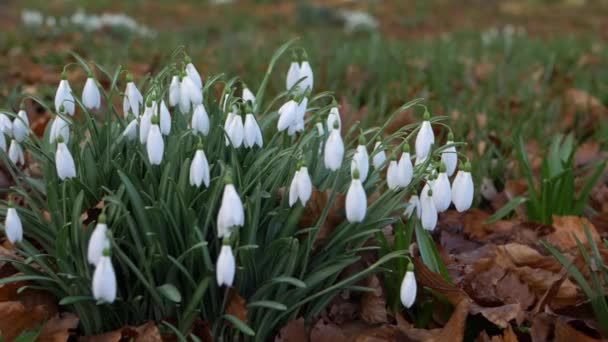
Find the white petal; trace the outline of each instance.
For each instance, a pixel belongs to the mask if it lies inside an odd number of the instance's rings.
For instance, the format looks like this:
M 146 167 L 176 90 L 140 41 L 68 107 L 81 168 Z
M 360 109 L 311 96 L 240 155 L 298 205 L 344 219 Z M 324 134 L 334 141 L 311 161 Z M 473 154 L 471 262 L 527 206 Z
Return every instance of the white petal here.
M 70 134 L 69 127 L 69 123 L 60 116 L 58 114 L 52 124 L 49 138 L 51 144 L 55 142 L 60 135 L 66 144 L 69 140 Z
M 210 174 L 208 162 L 205 154 L 203 150 L 197 150 L 191 164 L 190 171 L 190 184 L 193 186 L 200 187 L 200 185 L 204 183 L 207 188 L 209 186 L 210 178 Z
M 411 160 L 410 153 L 402 153 L 401 157 L 399 161 L 398 166 L 399 172 L 398 170 L 399 183 L 401 187 L 407 187 L 410 183 L 413 177 L 413 166 Z
M 408 201 L 408 205 L 405 210 L 404 215 L 410 219 L 415 212 L 418 218 L 420 218 L 421 214 L 420 201 L 419 197 L 416 195 L 412 195 Z
M 137 119 L 132 119 L 130 123 L 128 124 L 123 133 L 123 136 L 127 137 L 128 140 L 133 140 L 137 138 L 138 130 L 138 124 Z
M 399 172 L 398 165 L 397 161 L 393 160 L 391 160 L 388 167 L 386 179 L 387 179 L 387 185 L 389 189 L 393 190 L 398 189 L 400 185 L 399 180 Z
M 13 136 L 13 124 L 11 120 L 4 114 L 0 113 L 0 131 L 9 137 Z
M 428 196 L 421 197 L 421 219 L 422 227 L 427 230 L 431 231 L 435 229 L 437 223 L 438 215 L 437 210 L 434 203 L 433 196 Z
M 232 120 L 230 124 L 229 130 L 230 134 L 230 139 L 233 147 L 238 148 L 242 145 L 244 137 L 244 127 L 242 117 L 239 115 L 235 115 Z
M 99 90 L 95 81 L 92 77 L 88 77 L 83 90 L 82 99 L 83 104 L 86 108 L 91 109 L 99 109 L 101 102 L 101 95 Z
M 259 147 L 262 147 L 261 142 L 261 131 L 255 118 L 252 114 L 247 114 L 246 116 L 244 128 L 244 146 L 248 148 L 252 147 L 259 142 Z
M 410 271 L 407 271 L 403 279 L 400 289 L 400 298 L 402 303 L 406 308 L 410 308 L 414 303 L 416 298 L 417 290 L 417 286 L 415 278 L 414 272 Z
M 146 109 L 141 117 L 139 125 L 139 133 L 140 143 L 142 144 L 146 144 L 151 125 L 151 120 L 153 115 L 152 110 L 151 108 L 146 108 Z
M 359 178 L 363 183 L 367 178 L 369 170 L 369 157 L 365 145 L 358 145 L 352 160 L 351 165 L 351 178 L 356 168 L 359 172 Z
M 107 237 L 107 225 L 99 222 L 96 226 L 89 240 L 87 252 L 87 258 L 89 263 L 96 266 L 103 255 L 103 250 L 110 247 L 110 242 Z
M 139 90 L 133 82 L 128 82 L 126 88 L 125 95 L 129 102 L 129 106 L 132 113 L 136 116 L 140 116 L 140 106 L 143 105 L 143 97 Z
M 443 151 L 441 157 L 441 161 L 445 164 L 447 173 L 450 177 L 452 176 L 456 169 L 457 163 L 458 158 L 455 146 L 450 146 Z M 447 141 L 446 145 L 453 144 L 453 142 L 451 141 Z
M 296 176 L 297 180 L 297 190 L 298 196 L 302 205 L 302 206 L 306 206 L 307 201 L 309 200 L 312 194 L 312 184 L 307 167 L 302 167 L 299 172 Z
M 173 76 L 169 87 L 169 104 L 171 107 L 175 107 L 179 103 L 180 97 L 180 84 L 179 77 L 177 76 Z
M 161 101 L 160 110 L 160 125 L 161 133 L 164 135 L 169 135 L 169 134 L 171 130 L 171 117 L 168 109 L 166 105 L 164 100 Z
M 229 237 L 232 228 L 239 227 L 244 225 L 244 209 L 240 198 L 233 184 L 227 184 L 224 189 L 221 205 L 218 214 L 217 224 L 218 226 L 218 238 Z
M 324 155 L 324 159 L 325 167 L 332 171 L 337 171 L 340 167 L 343 159 L 344 153 L 344 145 L 340 133 L 339 129 L 333 129 L 331 132 L 325 145 Z
M 294 61 L 290 65 L 290 67 L 287 74 L 286 81 L 286 90 L 290 90 L 296 83 L 299 80 L 300 76 L 300 67 L 298 63 Z
M 102 256 L 97 265 L 93 277 L 93 284 L 92 289 L 94 298 L 99 301 L 110 303 L 114 302 L 116 298 L 117 286 L 115 272 L 111 260 L 109 256 Z
M 349 188 L 347 192 L 345 203 L 346 215 L 349 222 L 353 223 L 358 222 L 362 222 L 365 218 L 367 206 L 367 197 L 364 189 L 360 180 L 358 179 L 353 179 Z
M 180 94 L 179 101 L 179 108 L 183 115 L 189 112 L 191 107 L 191 99 L 190 97 L 192 81 L 187 77 L 183 77 L 180 83 L 179 94 Z
M 458 212 L 462 212 L 468 210 L 471 206 L 473 198 L 474 192 L 474 186 L 472 178 L 470 172 L 458 171 L 458 172 L 453 182 L 452 191 L 452 200 Z
M 451 201 L 451 188 L 447 173 L 441 172 L 438 177 L 433 183 L 432 189 L 433 191 L 433 197 L 436 208 L 438 212 L 442 212 L 448 209 L 450 205 Z
M 313 73 L 310 65 L 308 61 L 303 61 L 300 67 L 299 79 L 300 78 L 304 78 L 300 83 L 300 87 L 306 91 L 307 90 L 312 90 L 314 81 Z
M 431 125 L 429 121 L 423 121 L 419 131 L 416 137 L 415 146 L 416 150 L 417 164 L 427 158 L 430 152 L 432 144 L 434 143 L 434 134 Z
M 186 64 L 186 72 L 187 76 L 191 79 L 196 88 L 201 89 L 203 88 L 203 85 L 201 77 L 195 66 L 191 63 Z
M 16 243 L 22 241 L 23 237 L 23 233 L 22 224 L 17 212 L 15 208 L 8 208 L 6 217 L 5 226 L 5 233 L 8 239 L 12 243 Z
M 6 139 L 4 134 L 2 133 L 0 133 L 0 148 L 1 150 L 6 152 L 7 147 L 6 144 Z
M 385 150 L 381 150 L 380 142 L 376 142 L 374 149 L 375 153 L 373 157 L 373 165 L 375 169 L 380 169 L 384 164 L 386 160 L 386 155 L 384 151 Z
M 324 131 L 323 124 L 320 122 L 319 121 L 316 125 L 318 134 L 319 136 L 323 136 L 324 135 Z
M 75 111 L 75 102 L 73 97 L 71 88 L 67 80 L 61 80 L 56 92 L 55 99 L 55 109 L 58 114 L 62 105 L 64 106 L 65 112 L 70 115 L 74 115 Z
M 225 285 L 228 287 L 232 286 L 234 281 L 236 266 L 235 259 L 231 247 L 227 245 L 223 245 L 219 254 L 216 266 L 216 278 L 219 287 Z
M 253 108 L 254 105 L 255 107 L 255 96 L 248 87 L 244 87 L 242 91 L 242 98 L 244 102 L 250 101 Z
M 338 129 L 341 129 L 341 118 L 338 107 L 332 107 L 328 116 L 327 121 L 327 127 L 330 132 L 334 127 L 334 123 L 338 121 Z
M 26 113 L 24 110 L 20 110 L 17 115 L 17 116 L 13 121 L 12 126 L 13 126 L 12 130 L 14 139 L 19 142 L 22 142 L 29 133 L 29 121 Z
M 280 107 L 279 112 L 278 110 L 279 115 L 279 119 L 277 124 L 277 128 L 279 132 L 283 131 L 289 127 L 294 123 L 296 116 L 297 104 L 294 100 L 290 100 Z
M 299 197 L 298 188 L 298 175 L 300 171 L 299 170 L 295 172 L 294 176 L 290 185 L 289 194 L 289 206 L 292 207 L 297 201 Z
M 76 177 L 76 173 L 74 161 L 72 156 L 65 143 L 59 143 L 57 146 L 55 162 L 58 176 L 61 180 L 63 180 Z
M 162 161 L 164 152 L 164 143 L 163 138 L 158 125 L 152 124 L 150 128 L 147 139 L 146 145 L 148 156 L 149 161 L 151 165 L 160 165 Z
M 11 141 L 8 152 L 9 159 L 16 165 L 23 165 L 25 164 L 24 157 L 24 152 L 20 144 L 15 140 L 11 140 Z
M 204 136 L 206 136 L 209 132 L 210 124 L 208 115 L 204 106 L 204 104 L 200 104 L 196 105 L 192 119 L 192 124 L 191 122 L 192 129 L 196 132 L 198 132 Z
M 187 95 L 192 105 L 196 105 L 202 103 L 203 98 L 202 97 L 202 92 L 201 90 L 190 77 L 184 77 L 183 81 L 182 79 L 182 84 L 184 84 L 186 89 Z M 183 92 L 183 88 L 180 88 L 180 94 L 182 90 Z

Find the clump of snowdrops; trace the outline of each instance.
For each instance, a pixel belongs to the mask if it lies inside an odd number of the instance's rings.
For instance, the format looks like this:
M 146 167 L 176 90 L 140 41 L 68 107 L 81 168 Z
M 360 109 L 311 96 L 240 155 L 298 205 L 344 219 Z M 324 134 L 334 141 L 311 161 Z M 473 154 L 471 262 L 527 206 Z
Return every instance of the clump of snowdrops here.
M 437 149 L 432 125 L 448 133 L 449 128 L 425 111 L 423 123 L 410 124 L 389 135 L 383 134 L 388 122 L 379 127 L 342 127 L 341 113 L 330 92 L 315 92 L 313 70 L 304 52 L 288 43 L 275 52 L 262 83 L 250 89 L 241 78 L 202 77 L 186 54 L 178 50 L 163 70 L 138 81 L 120 67 L 112 73 L 80 59 L 66 68 L 84 68 L 88 75 L 83 87 L 69 83 L 64 74 L 56 92 L 54 104 L 48 108 L 56 114 L 40 140 L 30 132 L 25 110 L 0 116 L 2 135 L 3 158 L 16 182 L 6 204 L 4 230 L 19 258 L 11 261 L 21 274 L 0 280 L 2 284 L 19 281 L 57 296 L 60 306 L 79 315 L 83 334 L 92 334 L 153 319 L 171 332 L 186 338 L 195 319 L 206 321 L 216 337 L 268 340 L 286 321 L 302 316 L 309 318 L 319 314 L 334 296 L 341 290 L 366 291 L 356 283 L 391 260 L 408 257 L 405 249 L 386 254 L 357 274 L 341 276 L 342 270 L 359 261 L 359 252 L 378 249 L 366 243 L 378 233 L 406 215 L 420 221 L 423 227 L 432 231 L 437 223 L 437 213 L 447 209 L 452 201 L 459 211 L 471 206 L 473 191 L 468 163 L 462 163 L 452 185 L 447 178 L 456 171 L 459 157 L 452 137 Z M 291 48 L 299 58 L 291 63 L 286 78 L 286 89 L 269 100 L 265 97 L 268 81 L 278 59 Z M 401 288 L 401 301 L 409 308 L 417 298 L 414 271 L 410 263 Z M 246 300 L 247 321 L 226 309 L 235 292 Z M 321 211 L 303 221 L 316 194 L 326 199 Z M 343 216 L 343 220 L 318 240 L 321 229 L 326 229 L 329 214 Z M 39 166 L 43 178 L 30 177 L 29 164 Z M 405 104 L 392 115 L 421 104 L 417 100 Z M 330 214 L 336 200 L 344 203 L 344 209 Z M 102 77 L 111 85 L 106 89 L 99 85 Z M 409 153 L 412 144 L 416 155 Z

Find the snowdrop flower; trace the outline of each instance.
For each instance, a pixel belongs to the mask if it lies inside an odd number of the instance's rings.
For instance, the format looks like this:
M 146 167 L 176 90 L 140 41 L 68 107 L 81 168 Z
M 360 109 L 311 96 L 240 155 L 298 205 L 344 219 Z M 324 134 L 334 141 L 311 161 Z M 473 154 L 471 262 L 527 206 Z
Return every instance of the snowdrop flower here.
M 431 150 L 431 147 L 434 143 L 434 134 L 429 119 L 429 115 L 426 111 L 424 115 L 424 120 L 421 125 L 420 129 L 416 137 L 415 145 L 416 151 L 416 165 L 424 162 L 429 155 Z
M 210 173 L 208 161 L 202 147 L 202 143 L 199 143 L 199 145 L 190 166 L 189 180 L 191 186 L 200 187 L 203 182 L 207 188 L 210 182 Z
M 408 201 L 408 205 L 405 210 L 404 214 L 407 218 L 411 218 L 414 213 L 416 214 L 416 217 L 420 218 L 421 214 L 420 200 L 418 196 L 416 195 L 412 195 Z
M 303 60 L 300 66 L 299 75 L 299 79 L 303 80 L 299 83 L 300 87 L 304 92 L 308 91 L 312 91 L 314 80 L 313 73 L 310 65 L 307 59 L 306 52 L 303 55 Z
M 11 202 L 9 202 L 9 207 L 7 211 L 5 223 L 5 233 L 9 241 L 14 244 L 15 243 L 22 241 L 23 237 L 23 233 L 22 224 L 19 216 L 16 210 L 13 206 Z
M 101 105 L 101 95 L 95 80 L 90 73 L 83 90 L 82 97 L 82 102 L 85 107 L 89 109 L 99 109 Z
M 152 118 L 155 116 L 156 108 L 156 104 L 152 99 L 148 99 L 146 104 L 146 108 L 143 114 L 140 118 L 139 127 L 139 136 L 141 144 L 146 144 L 151 125 Z
M 72 156 L 64 141 L 62 136 L 57 137 L 57 148 L 55 157 L 56 169 L 59 179 L 64 180 L 76 177 L 76 173 L 75 164 Z
M 338 128 L 341 129 L 341 118 L 338 107 L 334 105 L 330 110 L 327 120 L 327 125 L 329 132 L 334 126 L 334 122 L 338 122 Z
M 229 113 L 226 123 L 227 129 L 226 133 L 227 137 L 226 142 L 226 146 L 231 144 L 235 148 L 239 148 L 243 143 L 245 131 L 244 133 L 244 126 L 242 118 L 239 114 Z
M 10 144 L 8 152 L 9 159 L 16 165 L 20 164 L 23 165 L 25 164 L 23 147 L 22 149 L 21 145 L 17 141 L 13 139 Z
M 295 84 L 297 83 L 300 78 L 300 67 L 298 62 L 294 60 L 295 61 L 292 61 L 288 70 L 286 80 L 286 90 L 288 90 L 292 89 Z
M 12 131 L 14 139 L 19 142 L 22 142 L 29 133 L 29 122 L 27 114 L 23 108 L 18 112 L 16 119 L 13 120 L 12 127 L 13 125 Z
M 472 176 L 470 172 L 471 167 L 469 162 L 466 162 L 458 172 L 455 177 L 453 181 L 452 188 L 452 200 L 458 212 L 462 212 L 468 210 L 472 203 L 474 191 L 474 186 Z
M 447 174 L 450 178 L 453 175 L 456 169 L 457 161 L 457 154 L 455 146 L 448 146 L 454 143 L 453 138 L 454 140 L 453 133 L 449 132 L 446 144 L 448 147 L 444 149 L 441 155 L 441 161 L 446 167 Z
M 62 137 L 64 142 L 68 142 L 70 135 L 69 127 L 69 123 L 65 120 L 58 114 L 52 123 L 50 131 L 49 138 L 51 144 L 55 142 L 60 135 Z
M 149 161 L 151 165 L 160 165 L 162 161 L 163 157 L 164 149 L 164 143 L 162 135 L 160 129 L 159 124 L 159 120 L 158 116 L 152 116 L 151 124 L 147 138 L 146 145 L 148 157 Z
M 289 204 L 291 208 L 299 199 L 303 207 L 305 207 L 307 202 L 310 198 L 312 194 L 312 184 L 307 167 L 304 165 L 299 165 L 298 169 L 295 173 L 290 186 L 289 193 Z
M 61 76 L 61 80 L 58 87 L 56 92 L 54 101 L 55 107 L 56 112 L 64 112 L 70 115 L 74 115 L 75 111 L 75 103 L 74 98 L 72 94 L 72 90 L 67 79 L 67 76 L 64 71 Z M 63 105 L 64 110 L 59 110 Z
M 166 105 L 164 100 L 162 100 L 160 106 L 160 129 L 162 134 L 165 135 L 169 135 L 169 134 L 171 130 L 171 117 L 168 109 Z
M 254 107 L 255 105 L 255 96 L 251 91 L 246 85 L 244 85 L 242 91 L 242 98 L 245 103 L 248 101 L 249 101 L 251 106 Z
M 127 116 L 129 111 L 133 113 L 137 118 L 140 114 L 140 106 L 143 106 L 144 100 L 142 95 L 133 81 L 133 76 L 129 73 L 126 78 L 127 82 L 125 92 L 125 96 L 123 100 L 123 107 L 124 115 Z
M 347 219 L 350 223 L 355 223 L 362 222 L 365 218 L 367 206 L 367 197 L 361 181 L 359 171 L 355 170 L 352 178 L 350 186 L 347 192 L 345 203 L 345 207 Z
M 351 162 L 351 178 L 353 175 L 355 170 L 359 170 L 360 178 L 361 182 L 364 182 L 367 178 L 369 170 L 369 158 L 365 144 L 365 139 L 361 135 L 359 139 L 359 144 L 356 149 Z
M 317 122 L 316 125 L 317 130 L 318 134 L 320 137 L 324 135 L 325 131 L 324 133 L 324 127 L 322 123 L 321 122 Z
M 431 189 L 433 190 L 433 197 L 436 208 L 438 212 L 442 212 L 448 209 L 450 205 L 452 196 L 451 193 L 451 188 L 450 184 L 446 170 L 445 164 L 442 163 L 440 167 L 440 171 L 436 178 L 433 182 Z
M 88 262 L 93 265 L 98 265 L 99 262 L 103 255 L 103 250 L 110 248 L 110 242 L 107 236 L 106 214 L 100 214 L 98 219 L 97 224 L 90 238 L 88 243 L 87 256 Z
M 405 308 L 410 308 L 414 303 L 416 298 L 417 292 L 417 286 L 415 277 L 413 264 L 410 262 L 408 265 L 407 271 L 403 279 L 400 289 L 400 299 Z
M 304 96 L 297 106 L 295 115 L 294 120 L 292 124 L 288 129 L 288 135 L 292 135 L 296 133 L 304 130 L 304 123 L 305 115 L 307 111 L 308 98 Z
M 209 133 L 210 125 L 209 118 L 203 103 L 196 105 L 195 109 L 192 117 L 191 126 L 195 133 L 199 133 L 205 136 Z
M 324 161 L 325 167 L 332 171 L 337 171 L 341 166 L 344 154 L 344 146 L 340 132 L 337 122 L 336 122 L 328 137 L 327 141 L 325 145 L 324 154 Z
M 295 100 L 291 99 L 280 107 L 278 111 L 279 119 L 277 124 L 277 128 L 279 132 L 281 132 L 293 125 L 296 119 L 298 104 Z
M 196 87 L 200 90 L 202 90 L 203 86 L 202 79 L 198 71 L 195 66 L 191 63 L 191 59 L 187 56 L 185 59 L 186 66 L 185 71 L 186 69 L 186 74 L 192 81 Z
M 432 190 L 428 190 L 427 194 L 424 196 L 421 195 L 421 215 L 420 217 L 423 228 L 430 231 L 434 230 L 436 226 L 438 218 L 437 210 L 434 202 Z
M 4 134 L 0 132 L 0 148 L 1 150 L 6 152 L 7 148 L 6 143 L 6 139 Z
M 386 160 L 386 154 L 382 148 L 381 143 L 380 141 L 377 141 L 374 147 L 374 151 L 376 152 L 372 158 L 372 162 L 375 169 L 380 169 L 384 164 Z
M 171 107 L 175 107 L 179 104 L 180 96 L 180 83 L 179 76 L 175 74 L 172 78 L 169 88 L 169 104 Z
M 227 174 L 224 180 L 225 182 L 225 186 L 220 207 L 218 214 L 217 221 L 218 237 L 221 238 L 228 237 L 234 227 L 239 227 L 244 225 L 244 209 L 240 198 L 232 182 L 232 178 L 230 174 Z
M 246 148 L 252 148 L 255 144 L 259 147 L 263 147 L 263 140 L 261 130 L 253 114 L 249 113 L 245 117 L 244 132 L 244 138 L 243 143 Z
M 202 103 L 202 96 L 201 89 L 197 87 L 193 80 L 188 76 L 184 76 L 181 81 L 179 90 L 180 96 L 179 105 L 180 109 L 183 114 L 189 112 L 192 106 Z
M 0 132 L 10 137 L 13 135 L 13 124 L 12 122 L 7 115 L 0 113 Z
M 230 288 L 233 284 L 235 275 L 236 267 L 235 259 L 230 245 L 225 242 L 222 246 L 220 253 L 217 260 L 216 269 L 216 278 L 219 287 L 225 285 Z
M 399 170 L 397 161 L 391 156 L 390 159 L 386 177 L 387 185 L 390 190 L 395 190 L 399 188 L 400 187 L 399 176 Z
M 97 264 L 93 275 L 92 290 L 94 298 L 98 301 L 109 303 L 113 303 L 116 299 L 117 287 L 116 276 L 108 249 L 105 249 Z
M 413 177 L 413 165 L 412 165 L 409 147 L 407 141 L 403 146 L 403 151 L 398 163 L 398 180 L 399 186 L 404 188 L 409 185 Z
M 123 136 L 124 136 L 130 141 L 134 140 L 137 138 L 138 130 L 138 122 L 136 118 L 133 118 L 127 126 L 123 132 Z

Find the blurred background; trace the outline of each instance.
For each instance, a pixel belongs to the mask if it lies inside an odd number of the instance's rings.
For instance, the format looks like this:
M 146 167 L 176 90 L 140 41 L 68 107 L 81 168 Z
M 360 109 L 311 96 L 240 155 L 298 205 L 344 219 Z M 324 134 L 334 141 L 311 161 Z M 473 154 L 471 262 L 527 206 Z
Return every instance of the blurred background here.
M 608 78 L 608 0 L 435 0 L 429 1 L 393 0 L 258 1 L 248 0 L 181 1 L 41 0 L 0 0 L 0 107 L 16 110 L 24 93 L 51 100 L 64 65 L 73 61 L 72 51 L 111 70 L 122 64 L 139 79 L 162 68 L 177 48 L 184 47 L 205 77 L 222 73 L 243 78 L 255 92 L 274 50 L 290 39 L 299 37 L 298 44 L 307 50 L 315 75 L 315 91 L 334 90 L 347 123 L 355 120 L 379 122 L 401 104 L 414 98 L 424 97 L 434 115 L 448 115 L 458 140 L 467 140 L 477 177 L 482 174 L 499 191 L 516 170 L 512 168 L 514 137 L 523 136 L 530 154 L 538 159 L 552 135 L 573 132 L 580 144 L 591 143 L 591 156 L 606 148 L 608 132 L 607 124 Z M 270 83 L 271 92 L 283 91 L 285 75 L 290 59 L 285 57 Z M 44 108 L 28 101 L 29 115 L 38 115 L 36 126 L 43 127 L 49 117 Z M 422 113 L 407 112 L 399 115 L 389 130 L 418 119 Z M 84 83 L 85 73 L 74 66 L 68 69 L 69 78 L 79 86 Z

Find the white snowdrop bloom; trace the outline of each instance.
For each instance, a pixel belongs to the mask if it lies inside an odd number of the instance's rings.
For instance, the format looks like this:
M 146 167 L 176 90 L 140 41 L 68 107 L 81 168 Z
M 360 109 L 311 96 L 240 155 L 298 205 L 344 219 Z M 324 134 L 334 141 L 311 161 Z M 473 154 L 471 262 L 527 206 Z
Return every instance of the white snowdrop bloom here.
M 199 146 L 191 163 L 189 177 L 190 185 L 197 187 L 200 187 L 203 182 L 207 188 L 210 182 L 210 173 L 208 161 L 204 152 L 201 145 Z
M 307 167 L 302 165 L 295 173 L 290 186 L 289 193 L 289 204 L 292 208 L 299 198 L 301 204 L 305 207 L 312 194 L 312 184 Z
M 307 110 L 308 98 L 304 97 L 297 106 L 295 118 L 293 123 L 289 128 L 292 132 L 291 134 L 287 134 L 292 135 L 296 133 L 294 132 L 300 132 L 304 130 L 305 118 L 305 117 Z
M 116 277 L 110 256 L 104 255 L 100 257 L 95 269 L 93 276 L 92 289 L 93 295 L 96 300 L 108 303 L 112 303 L 115 301 L 117 292 L 117 284 Z
M 450 146 L 449 145 L 455 143 L 449 138 L 451 137 L 453 139 L 451 132 L 446 143 L 448 147 L 442 151 L 441 157 L 441 161 L 446 167 L 447 176 L 451 177 L 454 173 L 456 169 L 458 155 L 455 146 Z
M 194 65 L 191 62 L 187 61 L 186 69 L 186 74 L 192 81 L 196 87 L 200 90 L 202 90 L 203 86 L 202 78 L 201 77 L 198 71 Z
M 9 203 L 9 207 L 7 211 L 5 223 L 5 234 L 11 243 L 16 243 L 22 241 L 23 237 L 23 233 L 22 224 L 17 212 L 15 208 Z
M 182 113 L 188 113 L 193 105 L 195 105 L 202 103 L 202 95 L 201 91 L 192 80 L 187 76 L 183 76 L 181 82 L 179 91 L 180 95 L 179 106 Z
M 338 122 L 338 128 L 341 129 L 341 118 L 338 107 L 334 106 L 330 110 L 329 114 L 327 118 L 327 125 L 329 132 L 334 126 L 334 122 Z
M 75 164 L 72 156 L 70 152 L 62 138 L 59 138 L 55 157 L 56 169 L 58 176 L 61 180 L 65 180 L 71 178 L 76 178 L 76 173 Z
M 101 95 L 96 82 L 94 78 L 89 76 L 86 81 L 85 84 L 82 95 L 82 102 L 85 107 L 89 109 L 99 109 L 101 105 Z
M 9 159 L 16 165 L 23 165 L 25 164 L 23 147 L 22 149 L 21 145 L 17 141 L 13 139 L 10 144 L 8 152 Z
M 304 92 L 307 91 L 311 91 L 313 87 L 314 79 L 312 70 L 308 60 L 304 60 L 301 64 L 300 66 L 299 75 L 299 79 L 303 79 L 302 80 L 299 85 L 299 89 L 300 87 Z
M 0 132 L 0 148 L 1 150 L 7 152 L 6 139 L 4 134 Z
M 149 104 L 144 111 L 143 115 L 140 117 L 139 128 L 139 136 L 141 144 L 146 144 L 151 125 L 152 119 L 154 115 L 155 104 L 147 103 Z
M 223 193 L 222 199 L 217 219 L 218 238 L 228 237 L 234 227 L 239 227 L 244 225 L 244 209 L 240 198 L 234 186 L 231 182 L 231 180 L 227 180 Z
M 398 180 L 399 186 L 404 188 L 409 185 L 413 177 L 413 166 L 411 161 L 411 157 L 409 151 L 409 147 L 405 148 L 399 160 L 398 165 Z M 407 144 L 404 146 L 408 146 Z
M 416 151 L 416 166 L 424 161 L 429 155 L 431 151 L 431 147 L 434 143 L 434 134 L 431 125 L 430 121 L 424 120 L 422 124 L 418 133 L 416 137 L 415 145 Z
M 246 115 L 244 127 L 244 138 L 243 143 L 246 148 L 252 148 L 255 144 L 259 147 L 263 147 L 263 140 L 261 130 L 253 114 L 250 113 Z
M 225 94 L 221 102 L 222 111 L 225 112 L 227 108 L 230 96 L 230 94 Z
M 315 126 L 316 126 L 317 130 L 319 136 L 323 136 L 325 132 L 324 131 L 324 127 L 322 123 L 321 122 L 317 122 Z
M 205 136 L 209 133 L 210 125 L 209 117 L 203 103 L 196 105 L 194 112 L 192 117 L 191 126 L 195 133 L 199 133 Z
M 325 145 L 324 154 L 324 163 L 326 168 L 332 171 L 337 171 L 341 166 L 344 154 L 344 146 L 341 135 L 340 136 L 340 131 L 337 127 L 337 123 L 335 123 L 333 128 L 330 133 Z
M 13 124 L 12 122 L 7 115 L 0 113 L 0 132 L 5 134 L 6 136 L 11 137 L 13 134 Z
M 93 265 L 97 265 L 102 257 L 104 250 L 110 248 L 110 242 L 107 236 L 107 232 L 108 228 L 106 224 L 106 218 L 105 214 L 100 214 L 97 224 L 90 238 L 88 243 L 87 256 L 88 262 Z
M 405 210 L 404 214 L 407 218 L 411 218 L 414 213 L 416 214 L 416 217 L 420 218 L 421 214 L 420 201 L 419 197 L 416 195 L 412 195 L 408 201 L 408 205 Z
M 249 101 L 251 106 L 254 107 L 255 105 L 255 96 L 248 87 L 244 86 L 242 90 L 242 98 L 244 102 L 245 102 Z
M 180 100 L 180 83 L 179 76 L 175 75 L 172 78 L 169 88 L 169 106 L 174 107 L 178 105 Z
M 127 77 L 127 83 L 125 91 L 125 96 L 123 100 L 123 109 L 125 117 L 127 116 L 129 111 L 133 113 L 137 117 L 141 114 L 140 111 L 141 106 L 144 104 L 143 97 L 141 93 L 133 81 L 132 75 L 131 77 L 130 73 Z
M 279 119 L 277 124 L 277 128 L 279 132 L 281 132 L 293 125 L 296 119 L 298 103 L 292 99 L 287 102 L 280 107 L 278 111 Z
M 138 132 L 138 122 L 135 118 L 131 120 L 131 121 L 127 126 L 123 132 L 123 136 L 124 136 L 130 141 L 134 140 L 137 138 Z
M 434 230 L 436 226 L 438 218 L 438 213 L 434 201 L 432 191 L 433 190 L 429 190 L 426 196 L 421 196 L 420 203 L 421 209 L 421 215 L 420 217 L 423 228 L 430 231 Z
M 379 140 L 375 145 L 374 149 L 375 153 L 372 158 L 372 163 L 375 169 L 379 169 L 383 166 L 386 161 L 386 154 L 384 150 L 382 148 L 381 143 Z
M 171 116 L 169 111 L 166 105 L 164 100 L 162 100 L 160 106 L 160 129 L 162 134 L 165 135 L 169 135 L 171 128 L 172 123 L 171 120 Z
M 391 158 L 391 159 L 388 166 L 386 178 L 387 185 L 389 189 L 394 190 L 399 189 L 400 185 L 399 178 L 399 170 L 397 161 Z
M 462 212 L 468 210 L 471 206 L 473 200 L 474 190 L 474 186 L 472 176 L 470 172 L 470 164 L 467 162 L 462 169 L 457 172 L 456 176 L 453 181 L 452 188 L 452 200 L 458 212 Z
M 56 92 L 54 101 L 55 107 L 56 112 L 63 112 L 59 109 L 63 106 L 64 112 L 70 115 L 74 115 L 75 111 L 75 103 L 74 98 L 72 94 L 72 90 L 65 74 L 62 74 L 62 78 L 60 82 Z
M 233 148 L 239 148 L 243 144 L 244 136 L 244 126 L 243 121 L 241 116 L 237 114 L 233 114 L 228 126 L 227 136 L 230 138 L 226 141 L 226 145 L 232 144 Z
M 400 299 L 405 308 L 410 308 L 414 303 L 416 298 L 417 292 L 417 285 L 414 272 L 413 267 L 409 267 L 403 279 L 400 289 Z
M 442 165 L 442 171 L 438 174 L 437 179 L 434 180 L 431 188 L 433 192 L 433 197 L 436 208 L 438 212 L 442 212 L 448 209 L 450 205 L 452 196 L 450 182 L 447 175 L 445 171 L 445 166 Z
M 18 113 L 16 118 L 13 120 L 12 127 L 13 125 L 12 131 L 14 139 L 19 142 L 22 142 L 29 133 L 29 122 L 27 114 L 22 108 Z
M 232 121 L 235 117 L 235 116 L 234 112 L 229 112 L 224 123 L 225 138 L 225 142 L 226 146 L 229 146 L 231 144 L 230 137 L 230 129 L 232 122 Z
M 49 140 L 51 144 L 55 142 L 60 135 L 62 137 L 64 142 L 68 142 L 70 135 L 69 127 L 69 123 L 61 117 L 62 116 L 57 115 L 52 124 L 50 129 Z
M 298 62 L 294 61 L 292 61 L 288 70 L 286 80 L 286 90 L 290 90 L 297 82 L 300 78 L 300 67 Z
M 160 165 L 162 161 L 164 152 L 164 143 L 162 135 L 158 123 L 158 117 L 153 117 L 149 132 L 147 137 L 146 146 L 149 161 L 151 165 Z
M 235 275 L 236 267 L 235 259 L 230 245 L 223 245 L 217 260 L 216 269 L 216 279 L 219 286 L 224 286 L 231 287 L 233 284 Z
M 347 192 L 345 202 L 345 208 L 347 220 L 351 223 L 355 223 L 362 222 L 366 216 L 367 204 L 367 197 L 361 181 L 359 171 L 355 170 L 352 178 L 351 183 Z
M 366 147 L 363 143 L 357 146 L 357 147 L 352 159 L 351 164 L 351 178 L 356 170 L 359 170 L 360 178 L 361 182 L 364 182 L 367 178 L 369 170 L 369 156 Z

